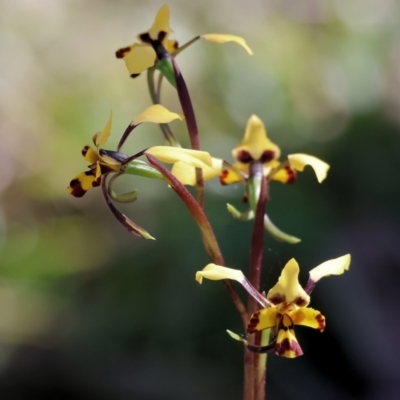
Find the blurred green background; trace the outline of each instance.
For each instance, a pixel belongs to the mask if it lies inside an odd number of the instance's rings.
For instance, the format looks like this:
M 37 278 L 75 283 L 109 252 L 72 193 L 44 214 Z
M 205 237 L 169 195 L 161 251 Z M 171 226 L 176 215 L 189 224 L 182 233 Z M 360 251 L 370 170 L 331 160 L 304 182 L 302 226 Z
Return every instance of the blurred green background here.
M 209 261 L 201 246 L 198 229 L 178 198 L 162 183 L 124 176 L 119 182 L 119 190 L 139 189 L 139 201 L 120 208 L 158 239 L 153 243 L 129 235 L 108 211 L 99 189 L 92 190 L 82 199 L 73 198 L 65 191 L 70 180 L 87 166 L 79 151 L 106 122 L 110 108 L 114 113 L 113 133 L 107 147 L 113 149 L 130 120 L 150 104 L 144 76 L 131 80 L 122 61 L 115 59 L 114 51 L 135 41 L 136 34 L 148 30 L 162 1 L 52 0 L 0 0 L 0 133 L 1 137 L 0 282 L 0 396 L 5 399 L 122 399 L 167 400 L 240 399 L 242 395 L 242 346 L 228 338 L 225 329 L 242 332 L 240 320 L 221 284 L 208 282 L 199 287 L 193 275 Z M 291 186 L 271 184 L 270 217 L 280 228 L 303 239 L 300 245 L 289 245 L 266 240 L 262 290 L 267 290 L 274 284 L 284 264 L 294 256 L 302 268 L 301 282 L 306 283 L 308 270 L 326 260 L 351 252 L 353 260 L 349 273 L 321 281 L 313 293 L 311 307 L 321 310 L 328 320 L 325 333 L 299 328 L 296 333 L 306 355 L 294 360 L 269 356 L 268 399 L 345 399 L 388 400 L 400 398 L 399 311 L 400 285 L 400 126 L 400 3 L 394 0 L 222 0 L 195 2 L 170 0 L 172 35 L 182 44 L 201 33 L 229 33 L 244 36 L 255 54 L 251 58 L 236 44 L 220 45 L 199 41 L 177 58 L 192 96 L 204 149 L 231 162 L 231 149 L 241 140 L 246 122 L 253 112 L 265 122 L 270 138 L 281 147 L 283 155 L 302 151 L 319 157 L 332 165 L 328 179 L 320 186 L 309 168 Z M 241 208 L 242 186 L 222 187 L 216 182 L 208 182 L 207 209 L 228 266 L 247 271 L 251 224 L 234 221 L 226 211 L 227 201 Z M 128 140 L 125 151 L 131 154 L 162 141 L 157 126 L 140 126 Z M 174 91 L 166 85 L 162 100 L 171 110 L 180 111 Z M 182 143 L 188 143 L 183 123 L 172 123 Z

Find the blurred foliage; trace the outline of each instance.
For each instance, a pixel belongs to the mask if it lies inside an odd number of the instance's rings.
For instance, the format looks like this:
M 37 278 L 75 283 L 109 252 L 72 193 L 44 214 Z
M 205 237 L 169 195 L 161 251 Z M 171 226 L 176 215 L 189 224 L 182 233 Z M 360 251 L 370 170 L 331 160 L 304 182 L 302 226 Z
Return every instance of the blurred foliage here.
M 221 284 L 196 284 L 193 274 L 208 262 L 201 245 L 199 232 L 180 200 L 164 184 L 131 177 L 120 179 L 121 190 L 139 189 L 139 201 L 122 209 L 158 239 L 154 243 L 129 236 L 108 211 L 99 190 L 92 190 L 81 200 L 66 193 L 67 182 L 86 166 L 79 151 L 104 124 L 111 108 L 114 112 L 113 134 L 109 142 L 114 147 L 127 124 L 150 103 L 145 77 L 130 80 L 122 62 L 114 58 L 114 50 L 132 43 L 139 32 L 147 29 L 161 3 L 156 1 L 56 1 L 0 0 L 0 109 L 1 161 L 0 256 L 0 394 L 7 399 L 55 398 L 72 399 L 241 399 L 242 347 L 227 337 L 225 328 L 241 332 L 240 321 Z M 253 0 L 249 2 L 220 0 L 191 3 L 175 0 L 169 2 L 174 37 L 183 43 L 200 33 L 223 32 L 244 36 L 256 55 L 249 58 L 241 48 L 228 44 L 220 46 L 200 41 L 177 57 L 195 106 L 204 149 L 231 162 L 231 149 L 241 139 L 247 119 L 254 113 L 265 121 L 271 139 L 281 147 L 283 153 L 306 152 L 328 161 L 332 167 L 327 180 L 320 186 L 310 170 L 303 172 L 294 186 L 271 184 L 270 216 L 280 228 L 303 239 L 300 245 L 277 244 L 267 237 L 263 289 L 268 290 L 288 258 L 295 257 L 302 267 L 302 280 L 307 278 L 307 270 L 328 259 L 350 252 L 354 258 L 349 274 L 319 283 L 311 304 L 328 318 L 325 334 L 300 329 L 299 338 L 306 355 L 293 361 L 269 356 L 268 393 L 270 399 L 396 399 L 400 390 L 400 356 L 397 344 L 400 271 L 400 224 L 398 172 L 400 168 L 400 4 L 394 0 Z M 241 207 L 242 186 L 222 187 L 210 181 L 206 207 L 229 266 L 247 271 L 251 225 L 233 220 L 225 210 L 227 201 Z M 162 142 L 158 128 L 142 126 L 129 139 L 126 150 L 132 153 Z M 180 110 L 173 89 L 166 85 L 162 101 L 173 111 Z M 181 140 L 187 144 L 184 125 L 173 122 Z

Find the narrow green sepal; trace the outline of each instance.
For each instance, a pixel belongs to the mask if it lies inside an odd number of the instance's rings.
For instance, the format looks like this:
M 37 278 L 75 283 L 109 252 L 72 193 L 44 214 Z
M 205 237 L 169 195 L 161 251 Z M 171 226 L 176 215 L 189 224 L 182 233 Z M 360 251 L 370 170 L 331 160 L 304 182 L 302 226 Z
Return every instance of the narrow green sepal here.
M 174 68 L 170 57 L 166 57 L 158 61 L 156 65 L 156 69 L 158 69 L 165 77 L 170 83 L 173 87 L 177 88 L 174 71 Z
M 279 241 L 283 241 L 288 243 L 293 244 L 299 243 L 302 240 L 298 238 L 290 235 L 282 231 L 274 225 L 267 215 L 268 214 L 265 214 L 264 219 L 264 228 L 270 233 L 272 237 Z
M 109 194 L 112 199 L 113 200 L 120 203 L 131 203 L 136 201 L 137 199 L 137 190 L 125 193 L 117 193 L 113 191 L 109 188 Z
M 251 210 L 250 209 L 244 212 L 241 212 L 235 208 L 235 207 L 228 203 L 227 205 L 227 209 L 230 214 L 236 219 L 243 221 L 248 221 L 253 219 L 254 217 L 254 212 Z
M 147 178 L 156 179 L 164 179 L 163 175 L 156 169 L 148 164 L 144 161 L 135 159 L 127 164 L 126 166 L 125 173 L 127 174 L 139 176 Z
M 258 202 L 260 197 L 262 181 L 263 178 L 262 175 L 257 174 L 249 178 L 247 187 L 248 191 L 248 198 L 250 206 L 250 209 L 255 213 L 256 211 Z

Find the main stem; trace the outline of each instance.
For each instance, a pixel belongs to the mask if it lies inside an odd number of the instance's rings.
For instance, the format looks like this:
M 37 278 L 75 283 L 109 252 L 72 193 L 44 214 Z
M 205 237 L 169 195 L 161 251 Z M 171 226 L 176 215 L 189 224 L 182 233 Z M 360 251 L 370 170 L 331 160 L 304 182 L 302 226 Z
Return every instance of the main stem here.
M 256 198 L 255 217 L 253 228 L 251 243 L 250 264 L 249 281 L 260 292 L 260 285 L 262 266 L 264 239 L 264 221 L 265 209 L 268 197 L 267 192 L 267 183 L 266 179 L 263 175 L 263 168 L 262 164 L 258 162 L 254 162 L 250 167 L 250 173 L 249 186 L 252 185 L 251 190 Z M 245 391 L 244 400 L 265 400 L 266 370 L 266 360 L 265 356 L 245 349 L 244 367 L 245 369 Z M 259 307 L 255 299 L 251 295 L 248 298 L 248 311 L 250 315 L 257 311 Z M 261 345 L 261 333 L 257 333 L 250 339 L 252 344 Z

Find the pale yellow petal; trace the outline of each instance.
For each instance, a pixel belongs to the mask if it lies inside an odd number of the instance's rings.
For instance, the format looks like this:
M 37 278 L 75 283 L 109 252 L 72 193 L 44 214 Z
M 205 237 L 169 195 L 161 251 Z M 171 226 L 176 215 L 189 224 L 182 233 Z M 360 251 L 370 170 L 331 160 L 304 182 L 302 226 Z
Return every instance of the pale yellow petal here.
M 252 51 L 247 44 L 245 40 L 241 37 L 235 35 L 223 34 L 204 34 L 199 36 L 211 42 L 222 44 L 228 42 L 234 42 L 238 44 L 244 48 L 250 55 L 254 55 Z
M 326 276 L 333 275 L 339 275 L 343 273 L 349 269 L 351 258 L 350 254 L 347 254 L 338 258 L 329 260 L 321 264 L 310 271 L 310 279 L 315 282 Z
M 304 306 L 309 303 L 310 299 L 306 292 L 302 288 L 298 281 L 299 268 L 298 264 L 294 258 L 290 259 L 283 269 L 276 285 L 268 292 L 267 299 L 274 304 L 287 303 L 294 302 L 300 306 Z
M 156 16 L 152 26 L 147 32 L 153 40 L 157 40 L 158 38 L 158 34 L 163 31 L 167 33 L 168 36 L 168 34 L 173 32 L 170 27 L 169 24 L 170 13 L 167 5 L 163 5 L 159 10 Z
M 125 62 L 130 76 L 136 76 L 154 65 L 156 58 L 156 54 L 152 47 L 148 45 L 144 45 L 136 43 L 131 46 L 129 51 L 126 51 L 123 58 Z
M 195 168 L 181 161 L 177 161 L 173 166 L 171 172 L 182 184 L 187 185 L 196 185 L 196 177 Z M 223 163 L 223 159 L 212 158 L 212 166 L 210 167 L 206 166 L 202 168 L 204 181 L 212 179 L 216 177 L 220 174 Z
M 280 148 L 268 139 L 265 127 L 263 123 L 256 115 L 252 115 L 249 119 L 247 123 L 244 137 L 242 141 L 232 152 L 234 158 L 238 161 L 243 161 L 238 158 L 243 150 L 244 151 L 250 154 L 253 160 L 259 160 L 265 151 L 270 152 L 274 155 L 269 162 L 270 163 L 280 157 Z
M 210 263 L 201 271 L 196 271 L 196 281 L 201 284 L 204 278 L 211 280 L 219 280 L 228 279 L 237 281 L 241 283 L 246 280 L 246 279 L 242 271 L 233 269 Z
M 112 118 L 112 111 L 110 111 L 110 115 L 108 120 L 102 132 L 97 133 L 93 138 L 95 144 L 98 149 L 99 149 L 105 144 L 109 137 L 111 132 Z
M 288 155 L 288 159 L 292 167 L 300 172 L 304 170 L 304 167 L 308 165 L 312 167 L 316 175 L 318 182 L 321 183 L 326 177 L 328 171 L 330 167 L 327 163 L 313 156 L 299 153 L 300 154 L 294 154 Z
M 325 317 L 317 310 L 310 308 L 302 307 L 290 313 L 290 318 L 292 319 L 293 323 L 297 325 L 301 325 L 309 327 L 320 330 L 322 332 L 325 328 Z
M 207 152 L 194 150 L 175 147 L 165 146 L 154 146 L 145 151 L 146 154 L 150 154 L 156 158 L 160 161 L 166 163 L 173 164 L 180 161 L 190 166 L 198 168 L 206 168 L 212 166 L 212 160 L 210 154 Z
M 137 124 L 148 122 L 160 124 L 169 123 L 177 119 L 182 120 L 183 116 L 177 113 L 172 112 L 163 106 L 159 104 L 155 104 L 145 109 L 142 113 L 135 117 L 130 125 L 139 125 Z

